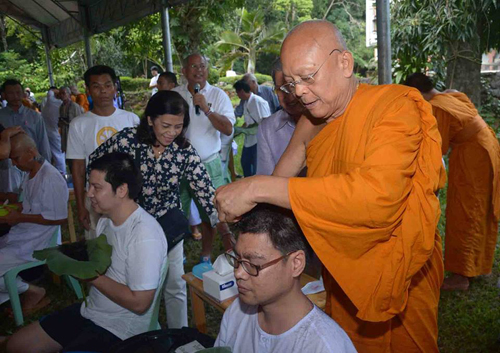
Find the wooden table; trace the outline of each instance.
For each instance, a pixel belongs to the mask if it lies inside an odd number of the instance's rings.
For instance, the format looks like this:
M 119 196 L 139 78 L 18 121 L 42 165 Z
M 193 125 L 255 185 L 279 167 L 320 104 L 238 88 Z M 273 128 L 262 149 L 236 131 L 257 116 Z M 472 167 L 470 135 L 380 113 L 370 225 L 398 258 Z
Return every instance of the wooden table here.
M 188 285 L 191 298 L 191 302 L 194 322 L 196 327 L 200 332 L 205 333 L 207 332 L 205 311 L 204 302 L 212 306 L 222 313 L 229 307 L 236 297 L 231 298 L 221 302 L 216 300 L 204 292 L 203 287 L 203 281 L 195 277 L 191 272 L 182 276 Z M 325 291 L 307 296 L 317 307 L 324 309 L 326 302 L 326 293 Z M 303 273 L 300 278 L 302 286 L 317 279 Z

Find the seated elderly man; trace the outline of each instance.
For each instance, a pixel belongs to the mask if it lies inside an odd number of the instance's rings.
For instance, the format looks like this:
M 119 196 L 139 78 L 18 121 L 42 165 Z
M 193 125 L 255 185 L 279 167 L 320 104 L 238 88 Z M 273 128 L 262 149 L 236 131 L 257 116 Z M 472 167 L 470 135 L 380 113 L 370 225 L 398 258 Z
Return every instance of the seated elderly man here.
M 108 242 L 113 248 L 111 265 L 104 274 L 97 277 L 89 282 L 92 286 L 87 300 L 89 304 L 74 304 L 60 311 L 47 316 L 17 332 L 7 343 L 7 352 L 33 352 L 90 351 L 107 352 L 112 345 L 148 330 L 153 311 L 152 303 L 160 291 L 157 291 L 167 259 L 167 242 L 162 229 L 155 219 L 134 202 L 141 189 L 141 174 L 128 154 L 114 152 L 103 156 L 90 165 L 89 189 L 88 194 L 93 208 L 98 212 L 107 216 L 101 218 L 97 225 L 97 234 L 106 234 Z
M 23 203 L 19 204 L 20 210 L 11 210 L 6 216 L 0 217 L 0 222 L 7 223 L 12 227 L 8 233 L 0 239 L 0 303 L 6 302 L 9 298 L 4 282 L 3 276 L 8 270 L 19 265 L 33 260 L 32 255 L 34 250 L 39 250 L 47 247 L 57 225 L 63 224 L 67 218 L 67 210 L 68 192 L 65 180 L 57 170 L 38 153 L 35 142 L 26 134 L 20 133 L 10 138 L 11 144 L 10 157 L 14 166 L 27 173 L 22 184 Z M 43 299 L 45 295 L 45 289 L 23 282 L 18 278 L 17 285 L 19 293 L 24 293 L 22 306 L 24 311 L 29 311 L 47 304 L 49 299 Z M 14 203 L 17 199 L 17 194 L 0 194 L 0 199 L 8 199 Z
M 340 326 L 311 302 L 301 291 L 300 277 L 305 267 L 308 248 L 307 242 L 291 212 L 274 206 L 260 205 L 245 215 L 236 225 L 239 235 L 233 254 L 225 253 L 229 263 L 235 267 L 234 271 L 240 295 L 225 312 L 215 346 L 228 346 L 235 352 L 356 352 L 352 343 Z

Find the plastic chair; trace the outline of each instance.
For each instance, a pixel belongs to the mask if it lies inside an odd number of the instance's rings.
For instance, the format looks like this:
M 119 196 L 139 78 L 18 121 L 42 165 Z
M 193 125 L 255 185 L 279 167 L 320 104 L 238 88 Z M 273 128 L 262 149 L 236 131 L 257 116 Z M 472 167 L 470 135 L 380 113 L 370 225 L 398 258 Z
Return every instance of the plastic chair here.
M 169 265 L 168 260 L 168 258 L 162 270 L 161 279 L 159 286 L 157 290 L 156 297 L 153 304 L 153 311 L 148 331 L 160 330 L 162 328 L 161 327 L 158 321 L 160 304 L 163 291 L 163 287 L 168 271 L 168 267 Z
M 20 265 L 8 271 L 4 274 L 4 280 L 6 288 L 8 292 L 13 312 L 16 325 L 20 326 L 24 323 L 21 305 L 20 302 L 16 279 L 19 273 L 20 272 L 27 269 L 43 265 L 45 264 L 45 261 L 34 261 L 24 264 Z M 57 246 L 57 242 L 60 230 L 60 226 L 57 226 L 51 238 L 49 243 L 49 247 L 53 247 Z
M 18 266 L 8 271 L 4 275 L 4 280 L 10 299 L 16 325 L 21 326 L 24 322 L 19 296 L 16 279 L 19 273 L 24 270 L 43 265 L 47 262 L 45 261 L 32 261 Z M 63 276 L 69 286 L 75 293 L 78 299 L 82 299 L 83 295 L 81 287 L 78 281 L 74 278 L 70 276 Z M 50 240 L 48 248 L 57 246 L 61 226 L 57 226 Z

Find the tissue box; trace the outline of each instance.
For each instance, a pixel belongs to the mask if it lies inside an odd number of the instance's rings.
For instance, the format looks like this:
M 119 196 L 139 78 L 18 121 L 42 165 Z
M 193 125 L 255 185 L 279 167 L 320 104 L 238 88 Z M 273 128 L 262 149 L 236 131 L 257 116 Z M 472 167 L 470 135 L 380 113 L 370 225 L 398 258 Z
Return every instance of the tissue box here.
M 223 276 L 221 276 L 213 270 L 203 273 L 203 288 L 205 292 L 215 299 L 221 302 L 238 294 L 238 290 L 233 272 Z

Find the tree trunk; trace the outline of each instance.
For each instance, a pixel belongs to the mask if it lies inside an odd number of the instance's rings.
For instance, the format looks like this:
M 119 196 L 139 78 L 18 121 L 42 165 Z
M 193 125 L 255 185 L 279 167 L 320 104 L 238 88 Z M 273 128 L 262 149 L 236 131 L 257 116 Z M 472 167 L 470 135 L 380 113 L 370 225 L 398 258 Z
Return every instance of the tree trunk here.
M 248 59 L 247 69 L 247 73 L 251 73 L 254 74 L 255 72 L 256 54 L 255 50 L 251 49 L 250 50 L 250 51 Z
M 6 33 L 5 18 L 3 15 L 0 15 L 0 34 L 2 41 L 4 49 L 4 51 L 6 51 L 8 50 L 8 46 L 6 37 Z
M 481 77 L 481 52 L 479 48 L 479 34 L 474 39 L 466 42 L 462 42 L 456 41 L 451 43 L 448 53 L 447 71 L 446 84 L 447 88 L 455 89 L 466 94 L 477 107 L 480 107 Z

